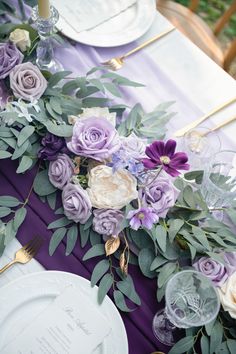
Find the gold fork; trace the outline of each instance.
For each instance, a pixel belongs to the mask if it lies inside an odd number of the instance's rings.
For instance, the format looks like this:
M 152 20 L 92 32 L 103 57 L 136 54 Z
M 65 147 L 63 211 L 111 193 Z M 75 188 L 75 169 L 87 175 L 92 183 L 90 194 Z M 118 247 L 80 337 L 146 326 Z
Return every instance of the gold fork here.
M 133 49 L 125 54 L 119 57 L 115 57 L 109 60 L 102 63 L 101 64 L 109 68 L 114 71 L 120 70 L 124 63 L 124 59 L 138 51 L 157 40 L 163 37 L 174 30 L 175 30 L 175 27 L 172 28 L 167 30 L 157 35 L 146 41 L 137 47 Z
M 20 263 L 23 264 L 27 263 L 36 255 L 40 248 L 42 244 L 43 240 L 39 237 L 36 237 L 30 241 L 24 246 L 16 252 L 14 260 L 13 260 L 2 268 L 0 270 L 0 274 L 7 270 L 9 268 L 16 263 Z

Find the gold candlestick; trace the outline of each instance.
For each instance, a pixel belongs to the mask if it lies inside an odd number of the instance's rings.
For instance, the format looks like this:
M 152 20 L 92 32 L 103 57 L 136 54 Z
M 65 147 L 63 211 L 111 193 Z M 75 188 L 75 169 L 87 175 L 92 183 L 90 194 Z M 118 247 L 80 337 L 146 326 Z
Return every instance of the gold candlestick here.
M 39 16 L 42 18 L 48 19 L 50 17 L 51 13 L 50 8 L 50 4 L 49 0 L 38 0 L 38 8 Z

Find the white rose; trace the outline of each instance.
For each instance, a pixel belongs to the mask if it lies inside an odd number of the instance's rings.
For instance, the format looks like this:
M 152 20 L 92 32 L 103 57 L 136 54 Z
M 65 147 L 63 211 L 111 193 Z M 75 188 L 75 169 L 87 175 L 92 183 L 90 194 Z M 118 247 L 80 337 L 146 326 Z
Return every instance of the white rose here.
M 128 137 L 120 137 L 121 143 L 122 141 L 122 146 L 131 158 L 137 159 L 139 160 L 146 157 L 145 150 L 147 145 L 147 141 L 145 139 L 139 138 L 136 134 L 132 132 Z
M 116 113 L 110 113 L 108 108 L 107 107 L 101 108 L 103 107 L 95 107 L 91 108 L 83 108 L 83 113 L 78 116 L 70 115 L 69 114 L 68 119 L 69 123 L 74 125 L 77 119 L 86 119 L 91 117 L 104 118 L 108 120 L 115 128 L 116 124 Z
M 25 30 L 21 29 L 16 29 L 10 33 L 9 40 L 13 43 L 23 52 L 27 50 L 28 49 L 26 48 L 31 46 L 31 42 L 29 32 Z
M 221 303 L 225 311 L 228 311 L 231 317 L 235 319 L 236 319 L 236 272 L 234 272 L 227 280 L 224 284 L 220 289 L 218 289 L 220 297 Z
M 122 208 L 138 197 L 137 186 L 137 182 L 135 178 L 126 170 L 119 170 L 113 173 L 112 168 L 104 165 L 99 165 L 91 170 L 89 174 L 88 184 L 89 188 L 87 190 L 89 196 L 93 207 L 100 209 L 120 209 Z

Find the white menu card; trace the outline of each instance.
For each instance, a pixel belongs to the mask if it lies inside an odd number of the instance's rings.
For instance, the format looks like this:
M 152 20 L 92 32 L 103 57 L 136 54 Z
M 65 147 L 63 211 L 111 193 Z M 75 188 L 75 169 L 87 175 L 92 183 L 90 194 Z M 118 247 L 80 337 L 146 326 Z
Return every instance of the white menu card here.
M 90 354 L 100 344 L 109 333 L 111 329 L 107 320 L 91 302 L 87 297 L 73 287 L 69 287 L 60 295 L 30 324 L 9 344 L 1 350 L 1 354 Z

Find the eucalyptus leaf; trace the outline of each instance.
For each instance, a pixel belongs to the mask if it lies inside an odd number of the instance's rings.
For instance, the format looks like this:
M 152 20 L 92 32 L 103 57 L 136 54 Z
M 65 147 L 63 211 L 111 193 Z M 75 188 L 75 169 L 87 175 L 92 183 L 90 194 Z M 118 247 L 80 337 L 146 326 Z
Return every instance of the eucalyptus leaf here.
M 216 321 L 212 329 L 210 340 L 210 354 L 213 354 L 217 348 L 221 344 L 223 336 L 223 328 L 220 322 L 218 321 Z
M 6 247 L 15 237 L 17 232 L 16 231 L 14 228 L 13 224 L 13 220 L 10 220 L 6 225 L 5 231 L 5 235 L 4 244 Z
M 155 257 L 155 254 L 152 248 L 144 248 L 140 250 L 138 257 L 139 266 L 142 272 L 146 277 L 150 278 L 154 278 L 156 275 L 156 273 L 150 270 L 151 265 Z
M 0 207 L 0 218 L 2 218 L 10 214 L 11 212 L 12 214 L 12 210 L 10 208 L 6 207 Z
M 11 207 L 15 207 L 21 204 L 21 203 L 17 198 L 10 196 L 0 196 L 0 206 Z
M 9 152 L 4 150 L 0 150 L 0 159 L 5 159 L 10 157 L 13 155 Z
M 91 280 L 91 286 L 93 287 L 103 276 L 108 270 L 109 268 L 109 261 L 106 259 L 99 261 L 94 268 L 92 273 Z
M 93 246 L 91 247 L 93 248 L 91 248 L 87 251 L 83 257 L 83 259 L 84 261 L 89 259 L 92 258 L 106 254 L 105 253 L 105 248 L 104 244 L 97 244 Z
M 34 192 L 40 196 L 45 196 L 50 194 L 56 191 L 56 189 L 50 182 L 48 176 L 48 172 L 47 170 L 43 170 L 39 172 L 35 178 L 34 183 Z
M 173 347 L 172 347 L 168 353 L 169 354 L 181 354 L 186 352 L 192 348 L 194 344 L 194 337 L 190 336 L 180 339 Z
M 230 352 L 230 354 L 235 354 L 236 352 L 236 340 L 231 339 L 227 339 L 227 345 Z
M 198 242 L 199 241 L 206 249 L 206 250 L 210 251 L 211 249 L 211 247 L 208 241 L 207 237 L 205 233 L 201 228 L 194 226 L 192 226 L 192 231 L 194 235 Z
M 119 90 L 115 84 L 108 82 L 106 82 L 103 84 L 106 89 L 107 90 L 114 96 L 118 97 L 122 97 L 122 95 Z
M 35 129 L 32 125 L 27 125 L 29 126 L 26 126 L 20 131 L 18 136 L 17 143 L 18 147 L 22 146 L 24 142 L 25 143 L 28 140 L 30 136 L 34 133 Z
M 64 79 L 71 74 L 71 71 L 60 71 L 62 72 L 58 72 L 52 75 L 48 81 L 48 87 L 53 87 L 57 85 L 60 81 Z
M 18 167 L 16 171 L 16 173 L 23 173 L 29 169 L 32 165 L 33 164 L 33 160 L 29 157 L 25 155 L 26 156 L 22 156 L 22 158 Z
M 57 136 L 62 137 L 68 138 L 72 136 L 73 128 L 71 125 L 62 124 L 60 125 L 55 124 L 50 121 L 46 121 L 42 123 L 46 126 L 46 127 L 49 132 Z
M 68 219 L 68 218 L 64 216 L 64 217 L 61 218 L 54 221 L 48 225 L 48 229 L 54 229 L 66 226 L 72 223 L 73 221 Z
M 177 267 L 176 263 L 172 262 L 171 262 L 164 265 L 160 269 L 158 277 L 158 286 L 161 287 L 168 281 L 170 277 L 175 271 Z
M 78 238 L 78 227 L 75 223 L 75 225 L 71 226 L 69 230 L 67 232 L 67 237 L 66 252 L 66 256 L 70 255 L 74 248 L 76 244 L 76 242 Z
M 158 268 L 164 264 L 168 262 L 169 261 L 165 258 L 161 256 L 157 256 L 153 261 L 150 267 L 151 272 L 152 271 Z
M 154 232 L 156 242 L 157 242 L 162 252 L 164 252 L 166 251 L 167 237 L 167 232 L 163 225 L 157 225 L 155 228 L 155 234 Z
M 100 305 L 103 301 L 107 293 L 111 287 L 113 283 L 113 277 L 108 273 L 103 276 L 100 282 L 98 290 L 98 302 Z
M 26 216 L 27 212 L 26 208 L 22 207 L 18 209 L 15 213 L 15 215 L 13 221 L 13 227 L 16 232 L 22 223 L 23 223 Z
M 168 231 L 169 239 L 171 243 L 173 242 L 175 237 L 181 228 L 184 224 L 184 221 L 181 219 L 170 219 L 169 222 L 169 229 Z
M 63 227 L 64 228 L 58 228 L 53 234 L 50 240 L 49 247 L 49 253 L 51 257 L 54 253 L 56 249 L 59 245 L 63 239 L 65 235 L 67 230 Z
M 211 353 L 210 352 L 210 345 L 209 340 L 207 336 L 203 335 L 201 338 L 200 342 L 201 348 L 202 353 L 207 354 Z
M 89 238 L 90 228 L 86 228 L 85 230 L 84 225 L 80 224 L 79 228 L 80 230 L 81 246 L 83 249 L 87 243 Z
M 23 155 L 29 147 L 31 145 L 29 141 L 27 139 L 20 147 L 16 146 L 15 150 L 11 158 L 13 160 L 17 159 Z
M 125 279 L 120 281 L 116 283 L 117 288 L 134 303 L 140 306 L 141 305 L 141 301 L 135 289 L 133 281 L 130 275 L 128 275 Z
M 113 294 L 115 303 L 116 305 L 121 311 L 126 312 L 131 312 L 134 310 L 129 308 L 128 308 L 127 304 L 126 304 L 124 296 L 121 291 L 117 290 L 115 290 Z

